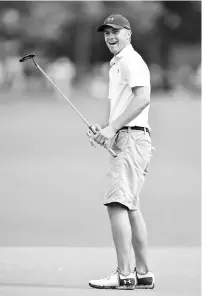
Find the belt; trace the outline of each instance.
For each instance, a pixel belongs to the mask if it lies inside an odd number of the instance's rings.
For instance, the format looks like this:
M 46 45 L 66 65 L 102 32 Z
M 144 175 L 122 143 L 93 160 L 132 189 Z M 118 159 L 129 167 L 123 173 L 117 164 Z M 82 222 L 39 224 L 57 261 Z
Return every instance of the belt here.
M 122 130 L 128 130 L 130 128 L 132 130 L 140 130 L 148 132 L 150 136 L 150 132 L 148 128 L 147 127 L 133 126 L 125 126 L 121 128 L 120 127 L 119 131 Z

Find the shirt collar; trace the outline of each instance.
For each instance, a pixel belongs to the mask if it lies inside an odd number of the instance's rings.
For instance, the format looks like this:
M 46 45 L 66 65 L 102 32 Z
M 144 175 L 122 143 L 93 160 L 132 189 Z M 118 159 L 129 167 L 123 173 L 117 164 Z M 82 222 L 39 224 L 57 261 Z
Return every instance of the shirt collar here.
M 114 64 L 120 59 L 124 56 L 127 55 L 129 50 L 131 50 L 132 46 L 130 43 L 129 45 L 128 45 L 124 48 L 115 56 L 111 59 L 110 63 L 110 67 L 111 66 Z

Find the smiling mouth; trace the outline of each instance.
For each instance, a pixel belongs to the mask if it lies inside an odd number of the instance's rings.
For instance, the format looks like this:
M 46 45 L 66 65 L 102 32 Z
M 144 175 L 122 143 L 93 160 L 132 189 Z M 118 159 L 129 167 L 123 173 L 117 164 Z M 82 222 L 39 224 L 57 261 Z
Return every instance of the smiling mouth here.
M 116 45 L 118 43 L 116 42 L 109 42 L 109 45 Z

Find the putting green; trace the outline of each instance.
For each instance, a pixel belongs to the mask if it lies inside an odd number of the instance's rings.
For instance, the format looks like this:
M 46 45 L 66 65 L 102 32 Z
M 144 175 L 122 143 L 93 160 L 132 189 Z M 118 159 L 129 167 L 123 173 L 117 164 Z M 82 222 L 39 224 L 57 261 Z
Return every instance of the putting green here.
M 101 246 L 108 247 L 112 246 L 111 234 L 106 209 L 102 204 L 103 195 L 105 191 L 108 160 L 108 152 L 100 147 L 92 148 L 88 142 L 85 126 L 66 102 L 58 101 L 52 96 L 32 96 L 11 93 L 1 95 L 0 124 L 1 145 L 0 150 L 0 177 L 1 181 L 0 194 L 0 234 L 0 246 Z M 150 122 L 152 129 L 152 139 L 153 145 L 156 149 L 153 154 L 149 172 L 141 197 L 141 207 L 146 220 L 149 232 L 149 241 L 151 246 L 200 246 L 200 113 L 200 101 L 193 96 L 182 94 L 160 94 L 152 99 L 150 114 Z M 103 115 L 106 102 L 87 98 L 77 94 L 71 99 L 83 115 L 91 122 L 97 122 Z
M 50 295 L 58 296 L 63 295 L 106 295 L 117 295 L 117 291 L 99 290 L 90 288 L 88 284 L 89 280 L 108 276 L 109 274 L 116 266 L 115 251 L 111 248 L 53 248 L 49 247 L 43 248 L 19 248 L 0 248 L 0 295 L 5 296 L 30 296 L 35 295 L 39 296 Z M 141 296 L 151 294 L 157 296 L 200 296 L 200 248 L 151 248 L 149 254 L 151 268 L 156 277 L 156 288 L 150 291 L 146 290 L 128 291 L 118 291 L 118 294 L 123 295 L 127 293 L 136 293 Z

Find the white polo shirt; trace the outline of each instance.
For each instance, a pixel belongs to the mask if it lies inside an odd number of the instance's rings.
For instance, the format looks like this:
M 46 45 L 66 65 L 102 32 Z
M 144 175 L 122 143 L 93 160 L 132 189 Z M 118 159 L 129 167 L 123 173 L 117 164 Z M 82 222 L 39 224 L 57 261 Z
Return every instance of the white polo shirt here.
M 141 86 L 145 86 L 149 88 L 149 92 L 151 92 L 150 79 L 150 73 L 148 68 L 146 64 L 142 58 L 133 48 L 131 44 L 128 44 L 118 55 L 114 56 L 110 63 L 109 80 L 109 93 L 108 98 L 110 101 L 110 114 L 109 123 L 111 123 L 119 117 L 125 110 L 133 97 L 134 98 L 132 91 L 132 87 Z M 127 126 L 138 126 L 147 127 L 150 129 L 148 122 L 148 114 L 150 105 L 148 105 L 136 118 L 127 124 Z

